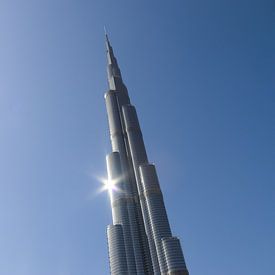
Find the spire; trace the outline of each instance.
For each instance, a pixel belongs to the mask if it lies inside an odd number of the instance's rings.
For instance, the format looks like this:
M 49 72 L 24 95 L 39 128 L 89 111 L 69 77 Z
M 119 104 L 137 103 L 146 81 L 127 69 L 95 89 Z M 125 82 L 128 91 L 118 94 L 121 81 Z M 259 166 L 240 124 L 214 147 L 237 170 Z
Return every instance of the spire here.
M 110 41 L 105 27 L 104 26 L 105 35 L 105 39 L 107 54 L 107 68 L 108 78 L 109 88 L 112 90 L 117 90 L 121 91 L 125 89 L 126 88 L 124 84 L 123 83 L 121 73 L 116 59 L 114 55 L 113 49 L 110 43 Z
M 109 64 L 113 63 L 108 61 L 110 60 L 111 62 L 111 58 L 110 53 L 111 51 L 113 56 L 113 54 L 112 47 L 111 47 L 107 32 L 106 28 L 104 25 L 105 40 L 107 52 L 108 64 Z

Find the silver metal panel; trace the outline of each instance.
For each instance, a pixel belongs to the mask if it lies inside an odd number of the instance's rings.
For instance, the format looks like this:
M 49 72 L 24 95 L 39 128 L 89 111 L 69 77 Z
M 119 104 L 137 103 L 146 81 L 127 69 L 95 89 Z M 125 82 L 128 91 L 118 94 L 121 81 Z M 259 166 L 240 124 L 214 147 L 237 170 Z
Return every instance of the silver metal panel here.
M 113 182 L 113 187 L 109 191 L 111 199 L 112 210 L 113 224 L 120 224 L 123 226 L 125 249 L 126 253 L 126 257 L 128 269 L 129 274 L 136 274 L 136 267 L 134 251 L 132 239 L 131 230 L 129 219 L 127 203 L 128 201 L 127 195 L 125 191 L 124 177 L 122 171 L 120 159 L 120 154 L 117 152 L 113 152 L 106 156 L 108 176 L 108 180 Z
M 107 228 L 107 234 L 109 253 L 109 260 L 111 272 L 112 275 L 129 275 L 127 266 L 127 262 L 125 261 L 126 255 L 125 248 L 124 244 L 123 229 L 122 225 L 118 224 L 114 225 L 109 225 Z
M 127 137 L 123 135 L 124 128 L 125 124 L 123 118 L 121 121 L 120 112 L 120 101 L 122 100 L 127 101 L 127 97 L 119 92 L 110 90 L 105 95 L 108 117 L 111 139 L 112 147 L 113 151 L 118 151 L 120 154 L 122 168 L 125 178 L 125 191 L 130 199 L 127 204 L 129 219 L 136 262 L 137 273 L 141 275 L 144 274 L 148 274 L 152 273 L 152 267 L 148 242 L 145 231 L 137 189 L 136 179 L 132 170 L 133 168 L 133 164 L 127 150 L 129 150 L 129 143 Z
M 153 234 L 147 206 L 140 177 L 139 168 L 140 165 L 148 162 L 147 156 L 143 140 L 142 133 L 141 134 L 139 123 L 136 112 L 135 107 L 129 104 L 122 107 L 124 123 L 125 125 L 128 141 L 131 158 L 133 165 L 139 196 L 142 213 L 143 219 L 144 224 L 149 246 L 150 251 L 150 255 L 154 274 L 160 274 L 160 271 L 155 244 L 153 237 Z
M 188 275 L 188 273 L 185 262 L 184 258 L 179 239 L 176 237 L 171 237 L 167 238 L 163 238 L 162 241 L 163 249 L 167 265 L 168 274 L 170 275 L 175 274 Z
M 171 237 L 171 232 L 166 211 L 163 200 L 163 197 L 160 188 L 154 164 L 145 164 L 140 166 L 140 172 L 143 191 L 149 215 L 152 231 L 152 235 L 155 245 L 161 274 L 165 274 L 167 267 L 165 258 L 162 247 L 161 239 L 165 237 Z

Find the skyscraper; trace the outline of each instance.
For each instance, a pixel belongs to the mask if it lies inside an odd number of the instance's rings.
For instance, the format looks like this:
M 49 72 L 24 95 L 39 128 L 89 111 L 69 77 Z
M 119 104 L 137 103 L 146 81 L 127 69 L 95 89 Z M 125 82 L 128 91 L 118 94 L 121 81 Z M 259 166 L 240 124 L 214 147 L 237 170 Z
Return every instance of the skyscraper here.
M 127 89 L 123 82 L 120 70 L 107 35 L 106 36 L 107 58 L 108 63 L 107 68 L 109 88 L 105 95 L 112 149 L 112 153 L 107 156 L 107 166 L 110 197 L 112 210 L 113 224 L 108 226 L 107 231 L 110 267 L 112 275 L 141 275 L 145 274 L 166 275 L 189 275 L 186 266 L 179 239 L 172 235 L 155 167 L 153 164 L 149 163 L 135 107 L 131 104 Z

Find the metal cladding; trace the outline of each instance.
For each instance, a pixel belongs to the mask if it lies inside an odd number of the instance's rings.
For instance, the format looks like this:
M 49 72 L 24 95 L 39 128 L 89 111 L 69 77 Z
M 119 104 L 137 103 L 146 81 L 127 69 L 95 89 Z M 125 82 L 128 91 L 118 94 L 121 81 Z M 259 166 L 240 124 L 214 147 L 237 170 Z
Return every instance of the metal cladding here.
M 141 166 L 140 167 L 140 172 L 143 190 L 143 194 L 145 199 L 149 215 L 150 223 L 152 230 L 152 235 L 156 250 L 161 273 L 164 274 L 167 270 L 167 266 L 165 256 L 163 252 L 161 239 L 165 237 L 171 237 L 171 232 L 165 207 L 156 172 L 154 165 L 150 164 L 146 164 Z
M 155 166 L 149 163 L 135 107 L 131 105 L 127 89 L 122 80 L 121 72 L 106 34 L 107 59 L 108 63 L 107 67 L 109 90 L 105 95 L 112 151 L 106 158 L 111 201 L 113 225 L 108 226 L 109 261 L 112 275 L 153 275 L 188 275 L 179 239 L 173 237 L 171 231 L 156 171 Z
M 127 262 L 125 260 L 126 256 L 124 240 L 123 235 L 123 229 L 122 225 L 118 224 L 114 224 L 116 225 L 109 225 L 107 228 L 107 235 L 109 247 L 109 254 L 110 264 L 111 274 L 114 275 L 127 275 L 129 274 L 127 266 Z
M 183 253 L 181 247 L 179 239 L 175 237 L 169 237 L 167 238 L 162 238 L 161 242 L 162 240 L 163 249 L 167 265 L 168 275 L 177 275 L 175 274 L 182 275 L 187 275 L 189 274 L 187 270 L 185 262 L 183 257 Z

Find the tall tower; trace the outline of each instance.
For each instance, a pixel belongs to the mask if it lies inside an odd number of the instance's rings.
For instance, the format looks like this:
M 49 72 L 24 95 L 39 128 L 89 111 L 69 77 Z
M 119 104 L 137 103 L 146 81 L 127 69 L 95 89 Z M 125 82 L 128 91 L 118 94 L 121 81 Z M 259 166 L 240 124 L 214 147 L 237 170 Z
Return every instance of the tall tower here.
M 107 60 L 107 67 L 109 90 L 105 93 L 105 97 L 112 149 L 111 153 L 106 157 L 107 163 L 108 180 L 110 187 L 110 195 L 113 224 L 108 226 L 107 231 L 110 267 L 112 275 L 189 275 L 186 266 L 179 239 L 172 235 L 155 167 L 153 164 L 149 163 L 135 107 L 131 104 L 127 89 L 123 82 L 120 70 L 107 35 L 106 36 Z

